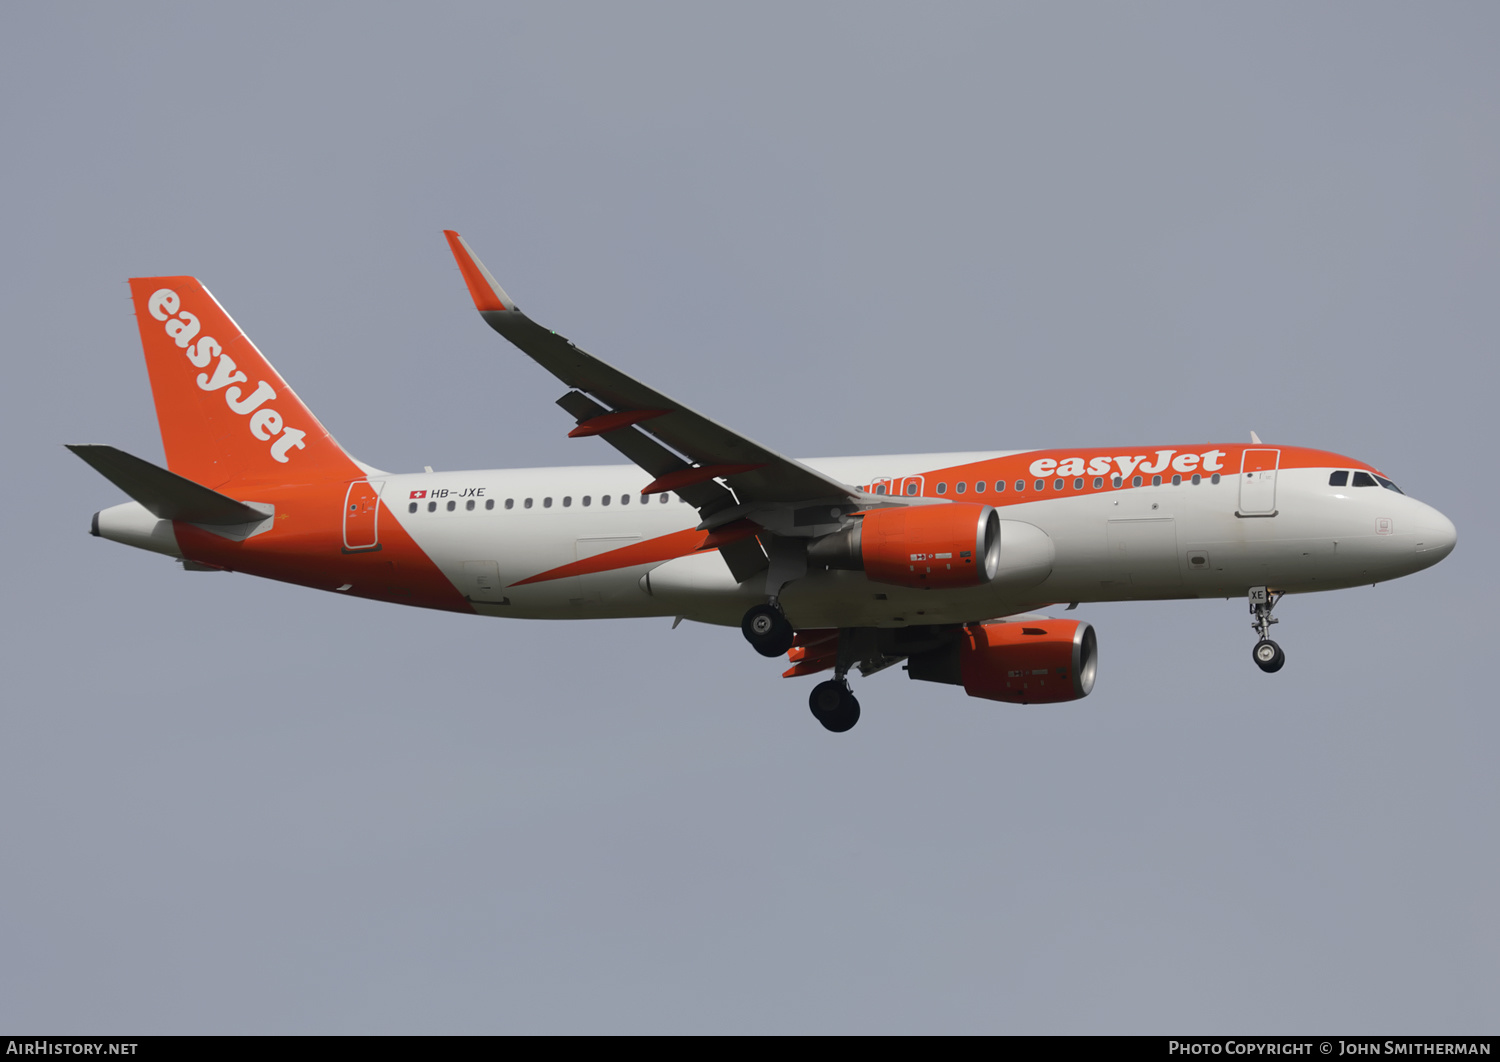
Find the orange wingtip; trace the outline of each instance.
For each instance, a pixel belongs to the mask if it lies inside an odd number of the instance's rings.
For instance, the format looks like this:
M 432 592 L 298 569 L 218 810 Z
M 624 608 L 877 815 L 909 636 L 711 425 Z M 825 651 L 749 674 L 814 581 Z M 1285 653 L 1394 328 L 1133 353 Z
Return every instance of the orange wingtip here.
M 458 233 L 452 230 L 443 230 L 476 307 L 481 312 L 515 310 L 515 304 L 503 290 Z

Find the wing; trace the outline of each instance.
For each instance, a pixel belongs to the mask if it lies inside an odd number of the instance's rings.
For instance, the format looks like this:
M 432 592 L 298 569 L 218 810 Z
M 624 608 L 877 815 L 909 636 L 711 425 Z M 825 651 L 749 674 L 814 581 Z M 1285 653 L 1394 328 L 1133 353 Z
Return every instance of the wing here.
M 862 492 L 769 449 L 688 408 L 576 347 L 566 338 L 535 323 L 520 311 L 456 232 L 444 231 L 477 309 L 492 328 L 573 389 L 557 402 L 578 421 L 570 436 L 599 435 L 655 478 L 645 492 L 674 491 L 697 507 L 706 519 L 733 507 L 748 508 L 758 504 L 785 505 L 827 501 L 858 502 Z

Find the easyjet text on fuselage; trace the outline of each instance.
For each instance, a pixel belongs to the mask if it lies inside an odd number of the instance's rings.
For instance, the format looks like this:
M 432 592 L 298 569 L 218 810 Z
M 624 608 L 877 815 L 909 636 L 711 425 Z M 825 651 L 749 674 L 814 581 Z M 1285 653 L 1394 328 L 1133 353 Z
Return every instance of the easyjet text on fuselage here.
M 1029 465 L 1030 474 L 1035 477 L 1105 476 L 1116 475 L 1126 479 L 1133 474 L 1158 475 L 1169 471 L 1185 475 L 1197 472 L 1214 473 L 1224 469 L 1222 460 L 1228 451 L 1219 449 L 1197 452 L 1160 449 L 1151 454 L 1055 458 L 1038 458 Z

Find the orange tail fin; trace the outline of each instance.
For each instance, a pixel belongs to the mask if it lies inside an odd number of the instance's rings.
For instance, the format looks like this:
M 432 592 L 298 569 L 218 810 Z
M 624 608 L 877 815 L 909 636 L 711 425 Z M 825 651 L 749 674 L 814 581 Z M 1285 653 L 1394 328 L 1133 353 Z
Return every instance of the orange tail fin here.
M 360 466 L 340 447 L 210 293 L 195 277 L 131 278 L 130 284 L 169 470 L 211 488 L 244 483 L 284 483 L 364 476 Z

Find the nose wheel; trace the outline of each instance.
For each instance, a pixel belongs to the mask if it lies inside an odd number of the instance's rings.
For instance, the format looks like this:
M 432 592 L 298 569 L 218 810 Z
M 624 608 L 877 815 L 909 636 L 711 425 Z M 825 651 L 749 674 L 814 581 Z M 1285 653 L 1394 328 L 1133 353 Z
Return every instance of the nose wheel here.
M 1251 587 L 1249 594 L 1250 610 L 1253 616 L 1252 627 L 1258 634 L 1258 640 L 1251 653 L 1257 666 L 1266 673 L 1278 672 L 1284 665 L 1286 657 L 1284 652 L 1277 643 L 1269 638 L 1269 628 L 1280 621 L 1270 614 L 1284 594 L 1272 591 L 1265 587 Z
M 809 698 L 809 706 L 814 716 L 827 730 L 837 733 L 848 732 L 860 719 L 860 706 L 846 682 L 841 679 L 823 681 L 814 687 Z
M 1285 662 L 1285 654 L 1276 642 L 1268 639 L 1258 641 L 1253 650 L 1253 658 L 1262 671 L 1269 673 L 1273 673 L 1280 670 Z

